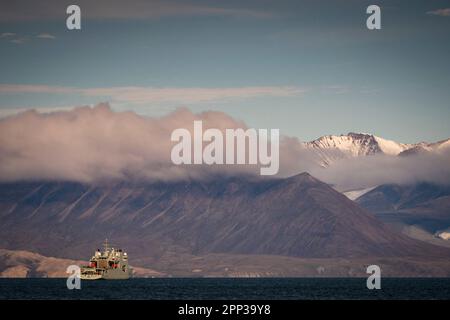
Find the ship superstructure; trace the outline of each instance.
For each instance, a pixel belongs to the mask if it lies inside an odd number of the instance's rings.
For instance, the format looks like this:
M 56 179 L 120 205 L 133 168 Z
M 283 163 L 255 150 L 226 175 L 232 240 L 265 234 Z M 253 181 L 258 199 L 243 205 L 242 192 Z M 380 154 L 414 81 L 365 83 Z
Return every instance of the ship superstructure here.
M 126 252 L 121 249 L 116 249 L 109 246 L 107 239 L 105 239 L 103 251 L 98 249 L 89 261 L 89 266 L 81 266 L 81 279 L 87 280 L 110 279 L 129 279 L 131 272 L 128 262 L 128 256 Z

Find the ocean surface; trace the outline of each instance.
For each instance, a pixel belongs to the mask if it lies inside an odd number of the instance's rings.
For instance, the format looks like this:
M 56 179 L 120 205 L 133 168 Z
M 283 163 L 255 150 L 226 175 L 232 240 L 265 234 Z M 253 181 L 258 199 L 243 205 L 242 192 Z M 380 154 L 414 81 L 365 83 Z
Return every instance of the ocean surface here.
M 207 299 L 224 299 L 229 300 L 240 299 L 361 299 L 450 299 L 450 278 L 386 278 L 381 280 L 381 290 L 369 290 L 366 286 L 366 278 L 252 278 L 248 279 L 236 278 L 155 278 L 106 281 L 81 281 L 81 290 L 68 290 L 66 284 L 66 279 L 5 279 L 0 279 L 0 299 L 130 299 L 192 299 L 196 300 Z

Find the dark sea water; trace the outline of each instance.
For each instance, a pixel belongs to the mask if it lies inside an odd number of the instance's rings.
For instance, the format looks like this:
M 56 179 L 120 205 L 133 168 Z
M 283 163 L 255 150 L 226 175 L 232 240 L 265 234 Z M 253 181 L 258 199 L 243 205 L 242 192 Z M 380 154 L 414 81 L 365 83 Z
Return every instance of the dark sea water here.
M 257 279 L 227 278 L 156 278 L 152 279 L 138 279 L 107 281 L 81 281 L 81 290 L 68 290 L 66 286 L 66 279 L 0 279 L 0 299 L 141 299 L 192 299 L 196 300 L 209 299 L 325 299 L 450 299 L 450 279 L 426 278 L 386 278 L 381 280 L 381 290 L 367 290 L 365 278 L 261 278 Z

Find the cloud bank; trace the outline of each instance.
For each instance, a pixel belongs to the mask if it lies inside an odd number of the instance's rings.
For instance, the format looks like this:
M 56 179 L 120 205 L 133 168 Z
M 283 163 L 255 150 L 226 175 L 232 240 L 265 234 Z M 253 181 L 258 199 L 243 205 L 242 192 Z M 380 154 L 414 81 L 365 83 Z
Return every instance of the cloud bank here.
M 312 168 L 311 174 L 322 180 L 336 186 L 340 191 L 360 189 L 377 186 L 383 184 L 409 184 L 419 182 L 427 182 L 448 185 L 450 184 L 450 148 L 446 149 L 436 153 L 420 153 L 415 155 L 401 156 L 375 155 L 337 161 L 331 166 L 323 170 L 316 168 Z
M 198 174 L 195 167 L 190 169 L 173 166 L 170 161 L 171 142 L 170 136 L 173 129 L 181 127 L 191 127 L 194 120 L 203 120 L 206 125 L 219 128 L 242 126 L 244 125 L 222 113 L 206 112 L 196 116 L 186 109 L 180 109 L 166 117 L 160 118 L 141 117 L 131 112 L 116 113 L 106 104 L 100 104 L 95 107 L 79 107 L 67 112 L 56 112 L 45 114 L 29 111 L 0 120 L 0 179 L 4 181 L 35 179 L 68 180 L 90 182 L 106 179 L 121 179 L 139 177 L 154 179 L 171 179 L 184 178 Z
M 183 108 L 160 118 L 144 117 L 131 112 L 113 112 L 107 104 L 100 104 L 94 107 L 79 107 L 69 111 L 60 111 L 45 113 L 29 111 L 0 120 L 0 181 L 37 180 L 69 180 L 89 183 L 113 179 L 129 179 L 172 180 L 192 178 L 209 178 L 218 174 L 235 175 L 250 174 L 259 175 L 259 166 L 216 165 L 210 166 L 202 165 L 174 166 L 169 158 L 174 143 L 170 141 L 171 132 L 177 128 L 186 128 L 192 130 L 194 120 L 203 120 L 204 129 L 211 128 L 226 129 L 247 128 L 246 124 L 221 112 L 206 112 L 195 114 Z M 446 149 L 437 153 L 426 153 L 402 157 L 394 156 L 372 156 L 338 161 L 328 168 L 322 168 L 317 154 L 312 150 L 305 148 L 303 143 L 297 138 L 282 136 L 280 142 L 280 169 L 279 176 L 285 177 L 306 171 L 324 181 L 335 185 L 340 189 L 353 189 L 373 186 L 385 183 L 410 183 L 418 181 L 425 181 L 450 184 L 450 150 Z

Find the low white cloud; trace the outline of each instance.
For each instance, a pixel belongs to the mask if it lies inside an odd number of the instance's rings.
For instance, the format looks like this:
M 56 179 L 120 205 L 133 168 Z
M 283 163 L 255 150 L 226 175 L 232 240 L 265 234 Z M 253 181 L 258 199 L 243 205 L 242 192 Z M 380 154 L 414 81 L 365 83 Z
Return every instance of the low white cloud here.
M 449 17 L 450 15 L 450 8 L 444 8 L 435 10 L 432 11 L 428 11 L 427 14 L 432 15 L 442 16 Z
M 133 178 L 167 180 L 191 178 L 206 178 L 219 174 L 252 174 L 259 175 L 259 167 L 246 165 L 180 166 L 173 165 L 170 159 L 171 150 L 174 144 L 170 139 L 172 131 L 177 128 L 185 128 L 192 131 L 194 120 L 202 120 L 205 128 L 217 128 L 221 130 L 237 128 L 247 128 L 246 124 L 221 112 L 203 112 L 196 115 L 184 107 L 161 118 L 140 116 L 132 112 L 113 112 L 107 104 L 100 104 L 94 107 L 80 107 L 67 111 L 62 110 L 45 113 L 28 111 L 0 120 L 0 181 L 10 181 L 34 179 L 67 180 L 90 182 L 112 179 L 126 179 Z M 431 153 L 422 153 L 406 156 L 369 156 L 337 161 L 327 168 L 321 168 L 318 154 L 304 146 L 298 138 L 282 136 L 280 140 L 280 167 L 279 176 L 284 177 L 306 171 L 325 182 L 332 184 L 342 190 L 363 188 L 388 183 L 411 183 L 420 181 L 450 184 L 450 148 Z
M 185 109 L 180 109 L 162 118 L 141 117 L 131 112 L 113 112 L 107 104 L 100 104 L 95 107 L 79 107 L 69 111 L 62 111 L 43 114 L 32 110 L 0 120 L 0 180 L 5 181 L 32 179 L 70 180 L 88 182 L 106 179 L 146 178 L 151 179 L 179 179 L 193 176 L 198 178 L 205 174 L 204 168 L 194 167 L 182 167 L 173 165 L 170 159 L 170 153 L 173 144 L 170 140 L 171 132 L 176 128 L 191 128 L 194 120 L 203 120 L 205 127 L 224 128 L 246 127 L 244 124 L 220 112 L 206 112 L 196 115 Z M 226 173 L 228 168 L 214 168 Z M 246 166 L 237 170 L 249 170 Z
M 426 182 L 442 184 L 450 184 L 450 149 L 446 149 L 439 152 L 429 152 L 406 156 L 374 155 L 349 159 L 344 159 L 336 162 L 326 169 L 312 168 L 311 174 L 322 180 L 334 185 L 340 190 L 352 190 L 372 187 L 384 184 L 409 184 L 417 182 Z

